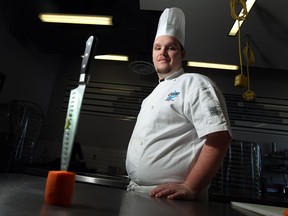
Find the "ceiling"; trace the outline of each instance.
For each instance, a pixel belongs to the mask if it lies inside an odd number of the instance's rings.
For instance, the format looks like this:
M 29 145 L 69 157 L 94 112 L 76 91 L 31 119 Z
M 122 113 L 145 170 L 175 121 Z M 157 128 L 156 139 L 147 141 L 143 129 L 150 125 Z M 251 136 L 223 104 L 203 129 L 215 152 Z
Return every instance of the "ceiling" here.
M 82 54 L 84 49 L 84 43 L 91 34 L 97 36 L 100 42 L 98 52 L 100 54 L 128 54 L 131 60 L 151 60 L 151 50 L 160 14 L 167 7 L 179 6 L 186 14 L 186 37 L 185 48 L 187 53 L 186 60 L 220 63 L 225 64 L 239 64 L 237 37 L 227 36 L 234 22 L 230 14 L 229 0 L 164 0 L 75 0 L 28 0 L 19 2 L 11 1 L 7 2 L 1 1 L 0 5 L 3 16 L 12 34 L 24 45 L 28 46 L 34 44 L 42 53 L 63 54 Z M 249 17 L 242 26 L 241 31 L 242 47 L 248 37 L 256 59 L 254 67 L 288 70 L 288 15 L 287 11 L 288 5 L 288 0 L 257 0 L 250 13 Z M 101 26 L 41 23 L 38 17 L 39 12 L 62 13 L 92 14 L 113 15 L 113 26 Z

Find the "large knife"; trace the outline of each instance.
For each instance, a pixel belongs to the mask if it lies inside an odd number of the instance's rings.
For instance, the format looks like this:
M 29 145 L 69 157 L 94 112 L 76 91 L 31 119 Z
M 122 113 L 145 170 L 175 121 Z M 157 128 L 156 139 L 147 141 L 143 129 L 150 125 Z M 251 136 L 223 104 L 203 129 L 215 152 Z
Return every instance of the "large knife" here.
M 61 170 L 68 170 L 75 137 L 77 130 L 78 123 L 81 107 L 86 86 L 88 84 L 93 64 L 92 63 L 96 48 L 97 40 L 94 36 L 90 36 L 86 42 L 86 46 L 81 66 L 81 71 L 80 75 L 79 84 L 77 88 L 71 90 L 68 104 L 65 124 L 64 128 L 64 132 L 62 145 L 61 164 Z

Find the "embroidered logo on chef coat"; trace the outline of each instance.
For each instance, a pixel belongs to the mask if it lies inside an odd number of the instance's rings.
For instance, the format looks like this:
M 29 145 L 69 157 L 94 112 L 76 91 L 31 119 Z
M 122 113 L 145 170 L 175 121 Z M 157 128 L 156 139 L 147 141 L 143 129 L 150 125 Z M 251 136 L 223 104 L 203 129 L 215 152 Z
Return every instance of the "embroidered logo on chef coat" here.
M 174 100 L 180 93 L 181 92 L 176 92 L 176 90 L 173 92 L 169 93 L 167 99 L 166 97 L 166 101 L 174 101 Z
M 220 115 L 220 113 L 219 109 L 215 106 L 214 107 L 210 107 L 208 108 L 211 116 L 215 116 Z

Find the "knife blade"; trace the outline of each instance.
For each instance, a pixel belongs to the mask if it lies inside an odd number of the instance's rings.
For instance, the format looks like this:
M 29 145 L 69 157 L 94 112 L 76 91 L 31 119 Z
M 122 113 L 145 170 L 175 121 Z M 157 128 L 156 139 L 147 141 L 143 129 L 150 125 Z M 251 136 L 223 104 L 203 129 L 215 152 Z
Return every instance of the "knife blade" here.
M 81 65 L 81 69 L 79 81 L 77 88 L 71 90 L 67 110 L 63 138 L 62 142 L 61 165 L 61 170 L 67 171 L 69 167 L 73 146 L 77 130 L 80 112 L 84 94 L 86 86 L 89 82 L 90 74 L 93 65 L 92 62 L 95 52 L 98 40 L 95 36 L 90 36 L 86 42 L 86 45 Z

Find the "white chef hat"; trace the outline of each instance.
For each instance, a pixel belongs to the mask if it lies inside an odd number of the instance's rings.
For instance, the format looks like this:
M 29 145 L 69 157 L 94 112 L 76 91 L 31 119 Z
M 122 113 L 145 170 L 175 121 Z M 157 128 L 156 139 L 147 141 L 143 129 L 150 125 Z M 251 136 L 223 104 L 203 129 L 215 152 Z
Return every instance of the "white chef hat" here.
M 184 47 L 185 37 L 185 16 L 184 12 L 180 9 L 175 7 L 171 8 L 166 8 L 161 15 L 159 21 L 157 31 L 155 38 L 155 39 L 160 36 L 167 35 L 172 36 L 179 40 L 179 41 Z

